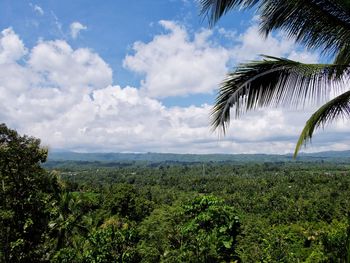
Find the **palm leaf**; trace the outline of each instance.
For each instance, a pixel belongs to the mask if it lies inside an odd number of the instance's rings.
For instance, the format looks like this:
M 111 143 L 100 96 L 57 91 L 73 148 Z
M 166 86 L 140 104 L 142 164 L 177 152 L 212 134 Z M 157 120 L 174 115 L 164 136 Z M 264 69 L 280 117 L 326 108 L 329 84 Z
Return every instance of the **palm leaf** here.
M 218 21 L 221 17 L 223 15 L 232 9 L 237 8 L 250 8 L 252 7 L 260 1 L 258 0 L 200 0 L 201 10 L 201 14 L 203 15 L 204 14 L 209 17 L 209 21 L 211 25 L 212 25 Z
M 332 55 L 338 53 L 348 42 L 350 35 L 350 10 L 345 1 L 325 0 L 267 0 L 261 1 L 258 12 L 261 18 L 261 30 L 266 36 L 273 30 L 278 29 L 282 29 L 287 35 L 304 44 L 309 48 L 321 48 L 324 52 Z
M 314 113 L 307 122 L 298 140 L 295 150 L 294 155 L 295 159 L 302 145 L 305 145 L 309 141 L 311 141 L 312 136 L 315 129 L 319 127 L 324 127 L 324 125 L 340 117 L 350 117 L 350 90 L 333 99 L 325 104 Z
M 261 32 L 267 35 L 273 30 L 278 29 L 284 30 L 288 36 L 305 45 L 309 48 L 315 49 L 320 48 L 326 53 L 332 55 L 336 55 L 345 47 L 349 47 L 348 42 L 350 38 L 350 3 L 346 0 L 249 0 L 201 0 L 201 13 L 209 17 L 209 23 L 212 25 L 219 20 L 222 15 L 235 8 L 250 8 L 257 5 L 257 13 L 260 18 Z M 350 55 L 350 48 L 347 48 L 347 52 L 343 52 L 340 58 L 344 58 L 344 54 Z M 334 64 L 342 64 L 339 59 Z
M 264 61 L 256 61 L 240 65 L 233 73 L 229 74 L 222 84 L 212 111 L 212 125 L 215 129 L 221 126 L 224 133 L 230 120 L 230 108 L 234 106 L 236 118 L 245 111 L 268 106 L 278 106 L 283 105 L 296 107 L 305 103 L 317 102 L 324 101 L 327 97 L 331 88 L 339 89 L 347 76 L 349 71 L 348 66 L 339 65 L 317 64 L 306 64 L 286 59 L 265 56 Z

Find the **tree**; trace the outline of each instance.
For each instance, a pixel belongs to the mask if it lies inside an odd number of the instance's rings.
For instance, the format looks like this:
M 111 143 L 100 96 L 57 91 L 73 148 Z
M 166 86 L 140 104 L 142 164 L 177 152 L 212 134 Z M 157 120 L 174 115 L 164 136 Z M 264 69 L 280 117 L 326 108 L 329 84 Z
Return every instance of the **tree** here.
M 260 32 L 266 36 L 273 30 L 278 29 L 284 30 L 289 37 L 311 49 L 321 50 L 324 54 L 334 57 L 333 64 L 307 64 L 282 58 L 264 56 L 262 61 L 254 61 L 240 65 L 232 72 L 227 75 L 220 88 L 212 113 L 212 124 L 215 129 L 221 127 L 224 133 L 230 120 L 230 107 L 234 108 L 236 118 L 243 112 L 261 107 L 282 105 L 291 106 L 304 105 L 305 102 L 317 102 L 327 99 L 330 90 L 340 90 L 350 74 L 350 2 L 345 0 L 221 0 L 201 0 L 202 13 L 208 15 L 210 23 L 214 24 L 218 19 L 229 11 L 236 8 L 247 9 L 255 7 L 260 17 Z M 302 146 L 311 140 L 314 130 L 340 117 L 350 117 L 350 91 L 346 91 L 320 107 L 308 120 L 301 133 L 294 152 L 294 158 Z
M 239 260 L 237 253 L 237 237 L 240 232 L 240 222 L 233 208 L 227 205 L 220 199 L 211 195 L 196 196 L 191 202 L 184 203 L 180 206 L 165 206 L 159 209 L 155 209 L 150 216 L 141 223 L 140 228 L 141 242 L 139 242 L 138 250 L 144 262 L 235 262 Z
M 114 218 L 111 218 L 101 227 L 88 236 L 88 245 L 84 249 L 83 262 L 99 263 L 118 262 L 140 262 L 140 258 L 136 251 L 136 245 L 138 241 L 138 238 L 136 229 L 127 223 L 122 224 L 120 227 L 118 221 L 116 225 L 113 224 Z
M 40 164 L 46 160 L 47 154 L 47 150 L 40 147 L 40 140 L 35 138 L 25 136 L 21 136 L 15 131 L 7 128 L 5 124 L 0 124 L 0 181 L 1 185 L 0 194 L 0 262 L 40 262 L 45 261 L 45 256 L 46 252 L 45 245 L 46 235 L 48 232 L 48 224 L 50 217 L 50 209 L 57 197 L 59 189 L 56 178 L 44 170 Z
M 83 223 L 84 212 L 81 207 L 82 205 L 82 199 L 78 196 L 74 195 L 70 192 L 62 192 L 57 203 L 57 205 L 53 211 L 53 215 L 56 217 L 49 223 L 53 236 L 57 238 L 57 243 L 54 250 L 58 251 L 61 249 L 69 247 L 71 248 L 75 248 L 79 246 L 79 242 L 73 238 L 77 236 L 82 233 L 88 233 L 87 225 Z

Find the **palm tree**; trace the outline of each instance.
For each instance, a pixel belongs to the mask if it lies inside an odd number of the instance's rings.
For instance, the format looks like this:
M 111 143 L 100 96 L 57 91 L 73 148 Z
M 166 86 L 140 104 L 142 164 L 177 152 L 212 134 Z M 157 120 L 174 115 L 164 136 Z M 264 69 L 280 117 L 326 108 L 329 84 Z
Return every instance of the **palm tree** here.
M 82 204 L 82 201 L 79 196 L 77 196 L 70 192 L 62 192 L 60 196 L 59 202 L 57 208 L 57 217 L 49 224 L 55 237 L 57 238 L 56 250 L 68 247 L 78 248 L 82 244 L 78 244 L 80 243 L 79 237 L 87 235 L 89 229 L 89 225 L 83 224 L 91 220 L 84 220 L 84 212 L 81 208 Z
M 234 107 L 235 117 L 239 117 L 241 113 L 262 107 L 271 106 L 297 106 L 306 103 L 323 101 L 327 99 L 332 90 L 341 91 L 350 74 L 350 1 L 346 0 L 200 0 L 202 8 L 202 14 L 207 15 L 212 26 L 218 19 L 229 11 L 236 8 L 243 9 L 256 8 L 257 13 L 260 17 L 260 32 L 266 36 L 273 30 L 277 29 L 284 30 L 288 36 L 310 49 L 320 50 L 324 55 L 334 58 L 332 64 L 306 64 L 282 58 L 263 56 L 262 60 L 239 65 L 233 72 L 229 73 L 221 85 L 212 113 L 212 124 L 214 129 L 221 128 L 224 134 L 230 120 L 230 108 Z M 296 157 L 301 147 L 311 140 L 314 130 L 340 117 L 350 117 L 350 89 L 329 101 L 312 114 L 302 131 L 295 148 L 294 157 Z

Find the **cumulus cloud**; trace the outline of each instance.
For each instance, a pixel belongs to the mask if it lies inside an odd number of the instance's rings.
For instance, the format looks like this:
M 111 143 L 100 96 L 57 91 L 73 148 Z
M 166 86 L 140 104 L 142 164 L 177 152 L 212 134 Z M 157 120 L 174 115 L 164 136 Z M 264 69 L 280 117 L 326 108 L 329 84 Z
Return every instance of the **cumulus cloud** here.
M 251 153 L 256 152 L 283 153 L 292 151 L 298 134 L 310 111 L 285 111 L 281 109 L 261 110 L 247 114 L 241 119 L 232 121 L 227 137 L 219 139 L 217 133 L 210 133 L 209 116 L 211 105 L 180 107 L 167 107 L 156 97 L 170 89 L 169 86 L 159 86 L 153 78 L 161 78 L 163 73 L 175 79 L 166 83 L 176 92 L 167 94 L 185 94 L 180 83 L 196 89 L 196 85 L 189 86 L 198 76 L 192 78 L 184 72 L 194 67 L 203 74 L 202 78 L 209 80 L 219 78 L 219 71 L 225 71 L 226 67 L 224 63 L 218 61 L 220 70 L 207 70 L 202 66 L 214 63 L 219 55 L 225 60 L 228 56 L 228 50 L 209 41 L 210 31 L 199 31 L 192 38 L 183 27 L 173 22 L 161 22 L 169 32 L 157 36 L 149 43 L 139 43 L 134 46 L 135 54 L 126 58 L 125 64 L 132 69 L 145 74 L 145 80 L 140 87 L 123 87 L 112 83 L 112 71 L 108 64 L 97 54 L 90 49 L 80 48 L 74 49 L 66 41 L 40 41 L 29 51 L 18 36 L 11 28 L 2 31 L 0 38 L 0 120 L 23 133 L 39 137 L 51 148 L 60 148 L 83 151 L 148 152 L 209 153 Z M 349 137 L 334 141 L 336 133 L 348 134 L 347 126 L 343 123 L 335 123 L 327 133 L 328 139 L 319 142 L 314 149 L 343 149 Z M 214 88 L 203 82 L 198 82 L 198 92 L 206 92 Z M 148 52 L 154 52 L 155 61 L 165 61 L 162 67 L 156 65 Z M 171 74 L 184 74 L 192 80 L 186 84 L 185 80 Z M 177 62 L 180 69 L 170 67 L 170 61 Z M 176 81 L 180 87 L 171 84 Z M 154 72 L 157 67 L 159 76 Z M 320 139 L 324 133 L 320 133 Z
M 301 62 L 312 63 L 316 62 L 319 58 L 317 53 L 313 53 L 297 47 L 293 40 L 290 39 L 281 33 L 278 33 L 274 35 L 270 35 L 265 38 L 259 31 L 259 25 L 254 22 L 247 30 L 241 34 L 237 36 L 236 43 L 232 50 L 233 58 L 237 62 L 246 62 L 246 61 L 258 58 L 261 54 L 265 55 L 269 55 L 277 57 L 283 57 L 296 60 Z
M 31 51 L 28 62 L 32 69 L 37 72 L 45 75 L 45 81 L 59 86 L 63 88 L 67 88 L 76 86 L 81 87 L 99 88 L 104 87 L 112 82 L 112 71 L 110 68 L 99 56 L 88 49 L 84 48 L 73 50 L 67 42 L 60 40 L 53 41 L 39 42 Z
M 244 32 L 240 35 L 233 31 L 229 31 L 222 28 L 218 28 L 218 33 L 226 38 L 233 45 L 230 47 L 224 47 L 211 39 L 213 31 L 204 29 L 198 32 L 191 34 L 181 25 L 172 21 L 159 21 L 160 25 L 166 30 L 166 33 L 157 35 L 148 43 L 138 42 L 134 43 L 132 50 L 132 54 L 127 55 L 124 61 L 125 67 L 144 76 L 140 84 L 142 92 L 148 96 L 159 98 L 174 96 L 182 96 L 191 94 L 206 93 L 211 93 L 216 89 L 229 69 L 227 64 L 235 64 L 258 58 L 261 54 L 265 54 L 280 57 L 285 57 L 299 61 L 306 62 L 315 62 L 319 59 L 317 53 L 311 53 L 297 47 L 293 41 L 288 39 L 281 34 L 265 38 L 260 35 L 257 23 L 253 24 Z
M 82 30 L 87 30 L 87 26 L 84 25 L 79 22 L 74 22 L 70 24 L 70 33 L 72 38 L 75 39 L 76 39 Z
M 1 64 L 5 64 L 17 61 L 25 55 L 27 51 L 23 43 L 19 38 L 14 32 L 12 28 L 7 28 L 1 32 L 0 45 L 0 62 Z
M 124 62 L 124 66 L 136 72 L 146 75 L 141 84 L 142 91 L 149 96 L 154 97 L 159 97 L 178 96 L 199 93 L 210 93 L 215 89 L 227 70 L 226 64 L 230 57 L 229 50 L 210 42 L 209 38 L 212 33 L 210 30 L 205 30 L 195 33 L 193 37 L 190 37 L 186 29 L 182 26 L 174 22 L 168 21 L 160 21 L 160 25 L 167 31 L 167 33 L 155 36 L 152 41 L 148 43 L 136 42 L 133 46 L 134 54 L 126 56 Z

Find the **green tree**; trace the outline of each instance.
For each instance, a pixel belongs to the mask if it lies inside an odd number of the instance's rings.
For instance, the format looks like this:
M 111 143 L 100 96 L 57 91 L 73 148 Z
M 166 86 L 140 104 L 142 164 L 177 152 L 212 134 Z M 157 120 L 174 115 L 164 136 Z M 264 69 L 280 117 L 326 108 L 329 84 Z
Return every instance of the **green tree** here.
M 54 254 L 52 254 L 50 258 L 52 262 L 80 262 L 82 257 L 83 249 L 87 241 L 90 234 L 94 232 L 103 219 L 105 215 L 104 211 L 99 210 L 101 201 L 99 195 L 91 192 L 67 192 L 63 190 L 56 205 L 52 210 L 53 219 L 49 222 L 51 239 L 50 243 L 53 248 Z
M 99 263 L 120 262 L 140 262 L 140 258 L 139 258 L 135 248 L 138 241 L 137 233 L 134 227 L 130 227 L 128 223 L 124 223 L 121 227 L 108 223 L 91 234 L 89 235 L 87 248 L 85 248 L 83 258 L 83 262 Z
M 160 209 L 156 209 L 140 226 L 140 233 L 142 240 L 139 244 L 138 250 L 143 259 L 143 262 L 233 262 L 238 259 L 236 252 L 237 244 L 237 239 L 240 229 L 240 223 L 232 207 L 225 205 L 223 201 L 213 196 L 197 196 L 193 201 L 180 206 L 164 207 Z
M 88 233 L 87 225 L 83 221 L 84 213 L 81 207 L 82 203 L 82 199 L 78 196 L 70 192 L 63 192 L 59 197 L 59 201 L 57 205 L 53 211 L 55 217 L 50 223 L 51 232 L 56 239 L 57 237 L 57 243 L 54 249 L 58 251 L 61 249 L 69 247 L 74 247 L 75 248 L 79 247 L 79 240 L 73 237 L 77 237 L 83 233 Z
M 153 209 L 153 202 L 146 199 L 141 195 L 137 192 L 135 187 L 131 185 L 125 184 L 116 184 L 111 186 L 107 193 L 106 199 L 104 203 L 104 208 L 110 211 L 111 215 L 119 215 L 128 219 L 136 221 L 141 221 L 144 217 L 148 216 Z
M 40 147 L 40 140 L 32 137 L 21 136 L 15 131 L 7 128 L 5 124 L 0 124 L 0 181 L 1 185 L 0 194 L 0 262 L 38 262 L 45 261 L 45 246 L 44 242 L 47 236 L 48 228 L 48 223 L 50 219 L 50 208 L 57 197 L 59 191 L 59 187 L 55 176 L 46 172 L 40 165 L 47 158 L 47 150 Z
M 183 262 L 232 262 L 238 259 L 236 252 L 237 235 L 239 234 L 240 225 L 239 220 L 232 207 L 225 205 L 223 201 L 213 196 L 201 196 L 196 198 L 195 198 L 191 204 L 184 206 L 184 214 L 182 215 L 186 220 L 181 228 L 182 242 L 179 257 L 183 259 Z
M 267 56 L 261 61 L 255 61 L 239 65 L 233 72 L 228 74 L 221 86 L 212 113 L 212 123 L 214 128 L 222 127 L 224 133 L 230 119 L 230 107 L 234 108 L 236 117 L 245 111 L 267 106 L 287 105 L 292 106 L 302 105 L 306 102 L 317 102 L 328 98 L 330 89 L 337 90 L 347 80 L 350 70 L 350 2 L 346 0 L 241 0 L 201 0 L 202 8 L 202 13 L 208 15 L 211 24 L 215 23 L 222 15 L 231 10 L 237 8 L 243 9 L 256 8 L 257 13 L 260 17 L 260 32 L 266 36 L 276 29 L 281 29 L 291 38 L 311 49 L 319 50 L 335 59 L 332 64 L 306 64 L 282 58 Z M 329 101 L 312 114 L 302 131 L 296 146 L 294 156 L 296 156 L 301 146 L 311 140 L 314 130 L 340 117 L 349 117 L 350 109 L 350 90 Z

